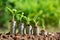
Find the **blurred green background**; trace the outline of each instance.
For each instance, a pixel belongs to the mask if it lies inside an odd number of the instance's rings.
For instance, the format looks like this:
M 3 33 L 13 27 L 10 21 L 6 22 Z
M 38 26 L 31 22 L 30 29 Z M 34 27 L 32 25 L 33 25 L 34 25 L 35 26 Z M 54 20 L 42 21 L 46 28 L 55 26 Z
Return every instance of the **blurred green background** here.
M 31 19 L 36 16 L 35 15 L 38 15 L 39 19 L 38 19 L 39 23 L 38 24 L 42 28 L 42 18 L 44 20 L 44 26 L 45 26 L 46 30 L 50 31 L 50 32 L 55 32 L 60 30 L 60 0 L 0 0 L 0 32 L 8 32 L 10 27 L 10 20 L 11 20 L 11 15 L 10 15 L 10 12 L 8 11 L 7 7 L 11 8 L 11 9 L 17 9 L 17 10 L 20 10 L 21 12 L 24 12 L 24 16 L 28 17 L 27 16 L 30 16 L 31 17 Z M 18 18 L 17 19 L 18 19 Z M 17 20 L 18 21 L 18 20 Z M 32 24 L 33 24 L 33 23 Z

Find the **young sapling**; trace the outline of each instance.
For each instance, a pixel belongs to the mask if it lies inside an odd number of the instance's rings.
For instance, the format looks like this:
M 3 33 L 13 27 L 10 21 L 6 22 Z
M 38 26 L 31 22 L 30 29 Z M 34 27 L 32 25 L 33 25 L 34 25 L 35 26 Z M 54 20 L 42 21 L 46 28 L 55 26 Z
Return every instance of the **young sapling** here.
M 33 34 L 35 35 L 39 35 L 40 31 L 40 29 L 38 25 L 37 25 L 39 21 L 35 21 L 38 19 L 36 18 L 33 19 L 33 20 L 35 24 L 35 26 L 33 30 Z
M 28 17 L 26 17 L 27 22 L 26 33 L 30 35 L 32 34 L 32 26 L 30 24 L 31 19 Z
M 20 18 L 19 30 L 19 33 L 23 35 L 24 33 L 24 22 L 22 20 L 23 16 L 24 18 L 24 13 L 22 11 L 22 14 Z
M 10 33 L 12 34 L 16 33 L 16 23 L 15 19 L 16 11 L 18 10 L 14 9 L 11 9 L 7 7 L 7 8 L 10 12 L 12 16 L 11 23 Z
M 45 24 L 43 18 L 42 21 L 42 25 L 43 29 L 41 31 L 42 36 L 43 35 L 47 35 L 48 33 L 45 29 Z

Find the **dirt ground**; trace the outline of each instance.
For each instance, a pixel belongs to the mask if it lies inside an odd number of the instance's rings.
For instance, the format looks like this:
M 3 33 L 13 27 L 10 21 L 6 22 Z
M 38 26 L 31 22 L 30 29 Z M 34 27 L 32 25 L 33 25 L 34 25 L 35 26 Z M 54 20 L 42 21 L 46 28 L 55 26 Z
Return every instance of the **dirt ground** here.
M 0 40 L 60 40 L 60 32 L 55 32 L 57 33 L 46 33 L 48 34 L 40 33 L 39 35 L 35 35 L 31 34 L 31 35 L 26 34 L 22 35 L 18 33 L 14 34 L 6 33 L 1 34 L 3 33 L 0 34 Z

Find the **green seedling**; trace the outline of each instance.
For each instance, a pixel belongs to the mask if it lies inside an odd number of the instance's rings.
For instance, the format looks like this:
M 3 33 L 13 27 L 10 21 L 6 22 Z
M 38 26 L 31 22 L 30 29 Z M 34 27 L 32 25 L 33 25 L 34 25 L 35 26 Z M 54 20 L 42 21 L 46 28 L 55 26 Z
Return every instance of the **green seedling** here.
M 11 25 L 10 32 L 11 34 L 14 33 L 12 34 L 16 33 L 16 26 L 15 15 L 17 10 L 13 9 L 11 9 L 7 7 L 7 8 L 10 12 L 12 16 Z
M 45 26 L 45 22 L 44 19 L 45 15 L 42 15 L 43 18 L 41 18 L 42 24 L 42 28 L 44 28 L 40 31 L 42 35 L 47 35 L 48 33 L 46 30 Z
M 38 24 L 39 22 L 39 18 L 37 14 L 33 19 L 33 20 L 35 24 L 35 26 L 33 30 L 33 34 L 35 35 L 39 35 L 40 31 Z
M 34 35 L 39 35 L 40 31 L 39 26 L 37 24 L 39 23 L 34 20 L 35 24 L 35 26 L 33 32 Z
M 36 14 L 38 15 L 35 15 L 33 19 L 32 19 L 35 24 L 35 26 L 37 26 L 39 22 L 40 18 L 38 16 L 40 15 Z
M 32 34 L 32 25 L 31 27 L 30 22 L 31 20 L 29 15 L 31 14 L 28 14 L 27 18 L 25 15 L 24 17 L 27 22 L 26 21 L 27 24 L 26 29 L 26 33 L 30 35 Z
M 42 25 L 44 31 L 45 29 L 45 24 L 43 18 L 42 20 Z
M 28 17 L 26 18 L 27 22 L 26 33 L 30 35 L 32 34 L 32 26 L 30 24 L 31 19 Z
M 24 13 L 22 11 L 22 15 L 20 15 L 20 20 L 19 29 L 19 33 L 23 35 L 24 33 L 24 22 L 22 22 L 22 18 L 24 17 Z

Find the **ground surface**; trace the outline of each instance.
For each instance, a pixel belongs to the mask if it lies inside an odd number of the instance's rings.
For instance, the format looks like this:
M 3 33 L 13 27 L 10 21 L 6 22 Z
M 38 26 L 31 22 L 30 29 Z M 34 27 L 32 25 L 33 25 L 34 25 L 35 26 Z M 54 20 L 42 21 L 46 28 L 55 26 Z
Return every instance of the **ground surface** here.
M 5 33 L 7 34 L 3 33 L 5 34 L 0 34 L 0 40 L 60 40 L 60 33 L 49 34 L 45 35 L 44 34 L 36 35 L 30 35 L 26 34 L 22 35 L 17 33 L 15 34 Z

